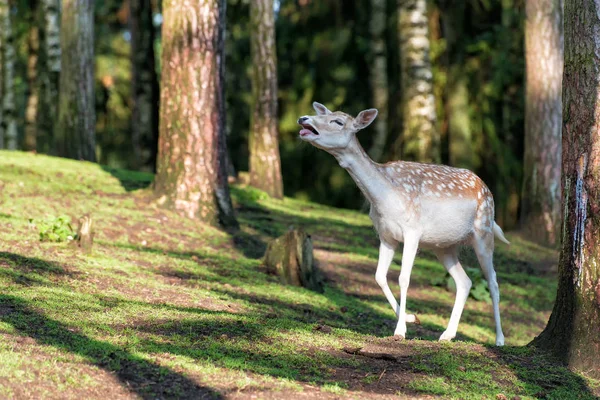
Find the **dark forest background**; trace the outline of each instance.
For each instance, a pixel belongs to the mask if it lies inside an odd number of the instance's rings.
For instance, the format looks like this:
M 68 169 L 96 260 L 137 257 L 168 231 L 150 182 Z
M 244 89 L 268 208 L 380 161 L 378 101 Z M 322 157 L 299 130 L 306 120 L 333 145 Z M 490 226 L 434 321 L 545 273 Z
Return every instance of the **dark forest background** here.
M 459 3 L 448 0 L 428 1 L 428 13 L 438 128 L 442 143 L 442 162 L 449 165 L 448 74 L 457 73 L 465 77 L 468 90 L 463 94 L 472 142 L 469 165 L 489 185 L 495 196 L 498 222 L 509 230 L 518 223 L 523 164 L 524 122 L 524 2 L 519 0 L 473 0 Z M 370 25 L 371 4 L 369 0 L 346 1 L 336 0 L 282 0 L 275 4 L 278 67 L 280 148 L 285 195 L 341 207 L 360 208 L 364 201 L 353 181 L 331 156 L 298 141 L 296 119 L 301 115 L 312 113 L 311 103 L 315 100 L 352 114 L 373 106 L 373 91 L 369 74 L 373 59 Z M 95 1 L 95 51 L 96 151 L 100 164 L 135 169 L 131 136 L 131 85 L 129 0 Z M 226 128 L 229 151 L 236 171 L 247 171 L 251 92 L 251 62 L 249 28 L 249 0 L 228 0 L 227 6 L 226 59 Z M 384 30 L 388 73 L 388 137 L 382 161 L 393 160 L 402 127 L 397 5 L 395 0 L 389 0 Z M 11 6 L 16 51 L 15 80 L 19 144 L 23 143 L 29 88 L 27 72 L 35 0 L 18 0 Z M 161 21 L 161 1 L 152 0 L 157 70 L 160 78 Z M 368 149 L 374 136 L 372 128 L 359 134 L 360 142 Z M 449 39 L 449 27 L 456 30 Z

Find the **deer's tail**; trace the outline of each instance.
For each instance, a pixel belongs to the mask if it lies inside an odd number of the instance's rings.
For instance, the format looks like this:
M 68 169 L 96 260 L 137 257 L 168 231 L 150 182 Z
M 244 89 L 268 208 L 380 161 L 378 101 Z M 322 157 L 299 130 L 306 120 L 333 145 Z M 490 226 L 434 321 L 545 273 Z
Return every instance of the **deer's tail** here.
M 495 222 L 493 224 L 493 232 L 495 236 L 496 237 L 505 244 L 510 245 L 510 242 L 506 239 L 502 230 L 499 225 Z

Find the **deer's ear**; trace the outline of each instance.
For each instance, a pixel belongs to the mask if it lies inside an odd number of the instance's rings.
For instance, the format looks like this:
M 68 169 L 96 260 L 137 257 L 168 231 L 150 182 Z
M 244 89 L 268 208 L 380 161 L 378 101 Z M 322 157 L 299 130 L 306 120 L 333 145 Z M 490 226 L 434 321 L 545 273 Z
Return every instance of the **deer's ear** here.
M 374 121 L 378 114 L 378 110 L 373 108 L 372 109 L 368 109 L 360 112 L 354 120 L 353 123 L 353 127 L 356 129 L 363 129 L 370 125 Z
M 324 105 L 317 102 L 313 102 L 313 107 L 317 113 L 317 115 L 328 115 L 332 113 L 328 108 L 324 106 Z

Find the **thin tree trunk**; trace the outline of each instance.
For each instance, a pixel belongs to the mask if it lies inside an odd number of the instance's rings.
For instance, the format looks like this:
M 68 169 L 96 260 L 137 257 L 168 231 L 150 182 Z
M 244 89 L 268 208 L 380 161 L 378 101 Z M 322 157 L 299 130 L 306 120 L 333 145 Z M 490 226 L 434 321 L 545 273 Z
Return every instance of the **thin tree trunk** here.
M 55 132 L 58 156 L 95 161 L 95 108 L 94 85 L 94 27 L 93 22 L 94 0 L 63 0 L 60 36 L 61 40 L 61 65 L 58 122 Z
M 465 2 L 461 0 L 449 0 L 442 3 L 444 8 L 441 16 L 446 42 L 447 64 L 446 105 L 445 109 L 447 113 L 448 127 L 449 161 L 452 166 L 472 169 L 474 155 L 469 110 L 469 100 L 468 79 L 464 72 L 465 50 L 462 42 L 464 22 Z
M 561 215 L 560 206 L 560 178 L 562 111 L 563 40 L 562 0 L 527 0 L 526 7 L 525 42 L 526 68 L 525 153 L 521 216 L 521 226 L 531 239 L 546 244 L 557 244 L 559 236 Z
M 561 237 L 562 246 L 559 264 L 559 279 L 556 303 L 546 329 L 534 340 L 533 344 L 550 350 L 570 366 L 595 378 L 600 378 L 600 96 L 600 76 L 597 72 L 600 68 L 600 4 L 592 0 L 575 0 L 565 3 L 564 16 L 565 61 L 563 80 L 562 170 L 563 218 Z
M 37 151 L 48 153 L 54 151 L 54 130 L 57 122 L 59 83 L 61 64 L 60 29 L 60 5 L 59 0 L 40 0 L 38 17 L 39 21 L 39 55 L 37 65 L 37 72 L 39 91 L 39 102 L 37 116 L 38 128 Z
M 155 65 L 154 42 L 155 37 L 154 33 L 152 5 L 149 0 L 130 0 L 132 87 L 132 98 L 133 102 L 132 115 L 132 141 L 134 151 L 135 167 L 140 170 L 155 171 L 156 167 L 156 156 L 158 141 L 159 88 Z
M 275 40 L 274 11 L 272 0 L 253 0 L 250 7 L 251 21 L 252 85 L 252 103 L 251 128 L 249 140 L 250 159 L 249 164 L 251 185 L 267 192 L 271 197 L 283 199 L 283 186 L 278 138 L 277 99 L 277 62 Z
M 372 95 L 374 104 L 373 105 L 379 112 L 374 124 L 375 132 L 374 140 L 368 152 L 372 159 L 377 162 L 381 161 L 384 154 L 388 135 L 388 82 L 387 59 L 385 35 L 386 19 L 387 19 L 386 0 L 371 0 L 371 17 L 370 24 L 372 61 L 371 76 Z
M 224 56 L 225 0 L 201 0 L 191 3 L 184 0 L 165 0 L 163 4 L 162 50 L 163 66 L 161 83 L 159 148 L 155 191 L 160 203 L 191 218 L 197 218 L 214 225 L 220 222 L 224 226 L 237 226 L 230 198 L 226 171 L 224 114 Z
M 39 50 L 39 29 L 36 18 L 38 8 L 38 4 L 37 0 L 30 0 L 30 25 L 28 37 L 28 52 L 27 75 L 29 89 L 29 93 L 25 115 L 24 150 L 33 151 L 37 150 L 37 133 L 38 123 L 37 119 L 39 99 L 39 88 L 37 70 L 38 70 Z
M 17 136 L 16 109 L 14 87 L 14 68 L 16 56 L 14 45 L 14 38 L 12 28 L 12 19 L 10 14 L 11 2 L 8 0 L 0 0 L 0 55 L 1 59 L 0 66 L 1 70 L 0 85 L 2 86 L 0 100 L 0 140 L 0 148 L 5 148 L 11 150 L 17 149 Z
M 433 90 L 433 77 L 429 55 L 430 46 L 427 13 L 426 0 L 398 0 L 399 20 L 400 59 L 402 79 L 403 109 L 403 158 L 410 160 L 426 162 L 440 162 L 441 157 L 440 138 L 436 128 L 436 114 Z

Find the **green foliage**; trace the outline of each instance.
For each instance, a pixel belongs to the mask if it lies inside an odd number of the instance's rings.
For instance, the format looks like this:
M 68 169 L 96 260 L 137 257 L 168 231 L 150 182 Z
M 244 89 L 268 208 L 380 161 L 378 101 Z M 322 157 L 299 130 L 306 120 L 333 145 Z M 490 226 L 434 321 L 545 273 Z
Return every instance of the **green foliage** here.
M 29 219 L 30 224 L 37 226 L 40 241 L 55 242 L 63 242 L 73 240 L 76 235 L 71 225 L 71 218 L 65 215 L 62 215 L 57 217 L 51 216 L 44 220 L 34 221 L 33 219 Z
M 477 301 L 484 301 L 491 304 L 491 298 L 487 281 L 483 275 L 481 269 L 477 268 L 466 267 L 465 270 L 472 282 L 472 286 L 469 295 Z M 429 279 L 429 283 L 433 286 L 444 287 L 451 292 L 456 292 L 456 285 L 454 280 L 447 272 L 445 275 L 439 274 L 434 275 Z

